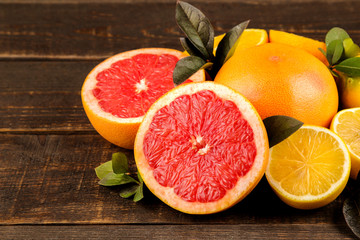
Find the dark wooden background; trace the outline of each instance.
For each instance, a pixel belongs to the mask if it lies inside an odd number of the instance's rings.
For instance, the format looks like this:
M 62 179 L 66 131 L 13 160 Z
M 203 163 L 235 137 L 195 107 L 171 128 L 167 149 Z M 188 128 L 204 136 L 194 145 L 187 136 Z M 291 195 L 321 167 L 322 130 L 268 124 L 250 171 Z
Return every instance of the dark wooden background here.
M 118 189 L 98 186 L 94 168 L 100 164 L 111 159 L 111 154 L 122 149 L 107 142 L 98 135 L 89 123 L 82 108 L 80 92 L 83 81 L 92 68 L 106 57 L 127 50 L 146 47 L 164 47 L 181 49 L 178 38 L 182 35 L 174 20 L 175 1 L 166 0 L 78 1 L 9 1 L 0 0 L 0 239 L 105 239 L 109 238 L 164 239 L 352 239 L 356 238 L 347 226 L 342 214 L 342 203 L 348 193 L 346 189 L 337 200 L 322 208 L 308 211 L 298 210 L 288 207 L 277 198 L 264 179 L 248 197 L 231 209 L 221 213 L 205 216 L 194 216 L 176 212 L 145 190 L 145 199 L 137 203 L 119 197 Z M 354 0 L 303 0 L 264 0 L 212 1 L 198 0 L 189 2 L 202 10 L 210 19 L 217 33 L 221 33 L 244 20 L 251 19 L 250 28 L 279 29 L 322 40 L 331 27 L 337 26 L 345 28 L 356 42 L 360 44 L 360 1 Z M 133 163 L 132 152 L 127 150 L 127 154 Z

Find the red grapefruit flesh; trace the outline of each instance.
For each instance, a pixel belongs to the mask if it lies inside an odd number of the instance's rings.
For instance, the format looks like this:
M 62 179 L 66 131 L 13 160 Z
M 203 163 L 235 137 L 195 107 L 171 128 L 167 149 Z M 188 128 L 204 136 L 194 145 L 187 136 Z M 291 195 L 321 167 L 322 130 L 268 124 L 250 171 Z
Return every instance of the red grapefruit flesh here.
M 267 135 L 262 120 L 250 102 L 241 95 L 228 87 L 211 82 L 184 84 L 172 90 L 157 100 L 150 108 L 146 114 L 137 134 L 134 151 L 137 167 L 147 187 L 158 197 L 168 205 L 180 211 L 192 214 L 206 214 L 218 212 L 227 209 L 241 200 L 253 189 L 263 176 L 268 159 L 268 144 Z
M 154 101 L 174 87 L 172 76 L 173 70 L 176 64 L 179 59 L 186 56 L 181 52 L 176 50 L 160 48 L 149 48 L 147 49 L 141 49 L 124 52 L 107 59 L 94 68 L 87 77 L 83 85 L 81 93 L 84 109 L 93 127 L 107 140 L 121 147 L 132 149 L 138 127 L 144 115 Z M 200 71 L 191 77 L 188 81 L 205 81 L 204 71 Z

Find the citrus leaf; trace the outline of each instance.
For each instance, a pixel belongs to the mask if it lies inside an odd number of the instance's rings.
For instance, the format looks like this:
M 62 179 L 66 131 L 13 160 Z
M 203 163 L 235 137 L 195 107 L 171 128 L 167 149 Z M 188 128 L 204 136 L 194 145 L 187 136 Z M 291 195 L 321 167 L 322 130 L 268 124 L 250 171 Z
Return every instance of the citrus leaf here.
M 138 192 L 139 185 L 132 185 L 125 188 L 124 188 L 120 190 L 120 194 L 119 195 L 124 198 L 128 198 L 136 194 L 137 190 Z
M 116 174 L 112 172 L 110 173 L 109 173 L 97 183 L 101 184 L 99 185 L 108 186 L 113 186 L 125 184 L 134 182 L 135 183 L 140 183 L 128 175 L 124 174 Z
M 95 171 L 97 176 L 100 180 L 102 179 L 108 174 L 113 172 L 112 165 L 112 161 L 110 161 L 112 160 L 108 161 L 95 168 Z
M 114 173 L 117 174 L 126 173 L 129 171 L 128 166 L 128 162 L 127 158 L 125 154 L 121 152 L 116 153 L 112 154 L 112 168 Z
M 317 49 L 326 57 L 326 51 L 324 49 L 320 48 Z
M 175 15 L 176 21 L 180 28 L 194 45 L 201 53 L 204 56 L 208 59 L 214 58 L 213 54 L 214 34 L 214 30 L 209 20 L 201 11 L 190 4 L 182 1 L 178 1 L 176 5 L 176 11 Z
M 225 35 L 218 45 L 217 50 L 215 55 L 216 57 L 216 64 L 218 64 L 221 66 L 233 55 L 238 44 L 240 39 L 241 35 L 248 25 L 249 24 L 249 20 L 246 21 L 241 23 L 234 27 L 227 33 Z
M 193 44 L 188 38 L 181 37 L 180 40 L 180 42 L 185 51 L 187 51 L 188 54 L 193 56 L 197 56 L 200 57 L 205 60 L 206 59 L 201 53 Z
M 345 60 L 334 66 L 335 69 L 339 71 L 344 73 L 350 77 L 359 77 L 360 75 L 360 57 L 354 57 Z
M 178 61 L 173 72 L 173 81 L 175 85 L 178 85 L 182 83 L 204 66 L 207 62 L 202 59 L 202 58 L 194 56 L 189 56 L 184 58 L 183 58 Z
M 336 40 L 340 40 L 342 42 L 347 38 L 349 38 L 350 37 L 347 32 L 343 29 L 338 27 L 333 27 L 335 28 L 330 29 L 326 35 L 325 40 L 326 46 L 328 47 L 331 43 L 332 42 Z
M 141 183 L 138 187 L 138 188 L 135 194 L 133 201 L 136 202 L 141 201 L 139 200 L 143 199 L 144 195 L 143 197 L 143 183 Z
M 264 119 L 263 121 L 266 129 L 267 131 L 269 142 L 269 146 L 270 148 L 274 146 L 284 140 L 290 136 L 300 128 L 303 124 L 302 122 L 291 117 L 279 115 L 275 115 L 277 116 L 272 116 Z
M 359 209 L 360 205 L 360 196 L 357 196 L 357 198 L 348 198 L 344 201 L 343 208 L 343 214 L 346 222 L 349 227 L 355 235 L 359 238 L 360 238 L 360 213 Z
M 343 45 L 341 40 L 335 40 L 331 42 L 327 48 L 327 51 L 326 56 L 328 61 L 331 65 L 335 65 L 340 59 L 343 53 Z
M 139 172 L 137 174 L 138 179 L 140 183 L 143 183 L 143 180 Z
M 348 183 L 347 187 L 349 190 L 349 195 L 345 200 L 343 203 L 343 209 L 342 209 L 345 220 L 348 226 L 357 237 L 360 238 L 360 178 L 359 175 L 355 181 L 354 182 L 351 178 Z

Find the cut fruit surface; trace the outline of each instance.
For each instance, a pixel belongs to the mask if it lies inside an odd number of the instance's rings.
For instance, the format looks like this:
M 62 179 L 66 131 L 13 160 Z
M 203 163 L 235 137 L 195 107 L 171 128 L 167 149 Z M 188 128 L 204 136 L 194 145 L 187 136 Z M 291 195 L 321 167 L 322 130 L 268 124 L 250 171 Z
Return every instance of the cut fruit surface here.
M 331 126 L 331 130 L 332 130 L 342 138 L 346 144 L 349 150 L 351 157 L 351 173 L 350 175 L 352 179 L 356 179 L 358 174 L 360 170 L 360 108 L 352 108 L 350 109 L 346 109 L 341 111 L 337 113 L 333 119 Z
M 235 55 L 239 54 L 242 50 L 247 49 L 251 47 L 263 44 L 268 42 L 268 35 L 265 29 L 255 29 L 247 28 L 249 29 L 245 29 L 240 38 L 234 54 Z M 218 45 L 225 35 L 225 33 L 220 35 L 219 35 L 214 38 L 214 49 L 213 53 L 215 56 Z M 188 54 L 186 51 L 184 53 Z
M 234 55 L 239 54 L 242 50 L 247 49 L 251 47 L 263 44 L 268 42 L 268 35 L 265 29 L 254 29 L 248 28 L 250 29 L 245 29 L 240 38 L 234 54 Z M 222 39 L 225 35 L 226 34 L 221 34 L 223 35 L 216 36 L 214 40 L 214 55 L 215 53 L 218 45 Z
M 279 43 L 289 45 L 306 51 L 314 56 L 320 60 L 326 65 L 328 65 L 327 59 L 326 58 L 321 52 L 319 49 L 320 48 L 326 51 L 326 45 L 325 43 L 320 41 L 291 33 L 282 31 L 274 30 L 270 30 L 269 32 L 269 36 L 270 42 L 277 43 Z
M 231 207 L 245 197 L 256 185 L 260 180 L 264 173 L 268 158 L 268 142 L 265 128 L 260 117 L 252 105 L 240 94 L 225 86 L 211 82 L 191 83 L 179 86 L 158 99 L 150 108 L 146 114 L 137 134 L 134 149 L 136 165 L 147 187 L 158 197 L 168 205 L 180 211 L 192 214 L 206 214 L 218 212 Z
M 84 109 L 93 127 L 107 140 L 121 147 L 132 149 L 138 127 L 145 113 L 153 102 L 165 93 L 174 87 L 172 76 L 173 70 L 178 60 L 186 56 L 181 52 L 173 49 L 155 48 L 149 48 L 147 49 L 139 49 L 121 53 L 107 59 L 95 67 L 86 78 L 81 91 L 81 95 Z M 205 81 L 204 71 L 201 70 L 189 78 L 188 82 Z
M 301 209 L 311 209 L 324 206 L 334 200 L 342 191 L 345 187 L 349 177 L 351 165 L 350 156 L 347 147 L 341 138 L 327 128 L 305 125 L 288 138 L 270 149 L 268 166 L 266 170 L 266 177 L 270 185 L 278 196 L 286 203 L 293 207 Z

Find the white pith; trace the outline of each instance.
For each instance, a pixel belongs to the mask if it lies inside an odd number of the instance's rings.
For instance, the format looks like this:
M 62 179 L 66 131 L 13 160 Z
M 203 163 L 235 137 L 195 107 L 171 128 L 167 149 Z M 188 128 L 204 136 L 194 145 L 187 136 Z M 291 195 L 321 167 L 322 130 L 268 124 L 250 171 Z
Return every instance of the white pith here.
M 154 48 L 142 48 L 144 49 L 133 50 L 117 54 L 105 60 L 96 66 L 88 75 L 82 87 L 82 92 L 81 90 L 83 100 L 88 106 L 91 111 L 102 117 L 114 122 L 123 123 L 137 123 L 142 122 L 143 116 L 138 117 L 134 118 L 120 118 L 102 110 L 98 103 L 98 99 L 96 99 L 92 92 L 95 87 L 97 83 L 96 76 L 102 71 L 106 69 L 111 67 L 112 64 L 120 60 L 127 59 L 139 54 L 170 54 L 179 58 L 179 59 L 187 56 L 183 53 L 177 50 L 170 49 Z M 190 77 L 190 79 L 196 82 L 199 81 L 203 81 L 205 78 L 203 69 Z M 143 91 L 147 89 L 146 80 L 144 79 L 139 82 L 134 86 L 139 92 Z
M 148 88 L 147 83 L 145 78 L 143 79 L 141 79 L 140 82 L 135 84 L 135 92 L 139 94 L 140 93 L 143 91 L 146 91 Z
M 350 166 L 351 162 L 347 147 L 343 141 L 339 136 L 328 129 L 321 127 L 309 125 L 305 125 L 300 128 L 305 129 L 309 129 L 313 130 L 317 132 L 324 132 L 330 135 L 335 138 L 339 148 L 344 152 L 344 158 L 343 172 L 341 176 L 336 183 L 332 184 L 330 188 L 325 192 L 321 194 L 317 195 L 308 194 L 300 196 L 292 194 L 282 188 L 281 183 L 274 179 L 270 172 L 270 168 L 272 153 L 274 151 L 274 147 L 270 149 L 269 156 L 269 160 L 268 165 L 266 171 L 266 177 L 271 187 L 275 189 L 280 198 L 284 198 L 289 200 L 289 199 L 295 203 L 305 204 L 308 203 L 315 204 L 319 203 L 320 204 L 324 201 L 328 200 L 329 196 L 332 196 L 331 193 L 337 192 L 337 191 L 349 177 L 350 171 Z
M 181 211 L 194 214 L 201 214 L 212 213 L 220 211 L 230 207 L 245 197 L 256 185 L 264 173 L 268 158 L 268 145 L 266 133 L 261 119 L 254 109 L 250 102 L 241 95 L 235 92 L 229 88 L 222 85 L 211 82 L 202 82 L 204 83 L 188 84 L 174 89 L 155 102 L 146 114 L 144 119 L 139 129 L 135 142 L 135 157 L 136 163 L 144 181 L 151 191 L 168 205 Z M 240 178 L 234 188 L 230 190 L 231 194 L 227 194 L 221 199 L 217 201 L 205 203 L 195 202 L 189 202 L 182 200 L 179 196 L 175 194 L 173 188 L 164 187 L 157 182 L 153 176 L 151 168 L 145 158 L 142 145 L 146 133 L 145 130 L 148 129 L 156 112 L 164 106 L 169 105 L 176 97 L 186 94 L 193 94 L 204 89 L 213 91 L 219 97 L 225 100 L 230 100 L 234 102 L 250 125 L 254 132 L 254 137 L 256 141 L 257 154 L 253 165 L 249 172 L 244 176 Z M 211 147 L 205 143 L 201 136 L 194 136 L 190 141 L 196 149 L 200 143 L 203 147 L 198 150 L 198 154 L 205 154 Z

